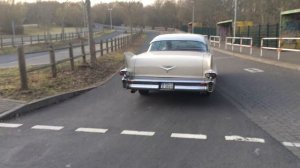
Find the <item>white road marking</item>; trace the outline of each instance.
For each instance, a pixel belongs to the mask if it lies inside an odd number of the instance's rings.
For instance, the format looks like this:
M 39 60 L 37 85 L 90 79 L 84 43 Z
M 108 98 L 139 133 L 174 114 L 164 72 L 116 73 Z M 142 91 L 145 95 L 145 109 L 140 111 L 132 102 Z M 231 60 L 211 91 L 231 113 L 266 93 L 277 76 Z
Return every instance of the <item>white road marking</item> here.
M 8 123 L 0 123 L 0 127 L 7 128 L 18 128 L 18 127 L 22 126 L 22 124 L 18 124 Z
M 176 133 L 172 133 L 171 136 L 173 138 L 177 138 L 192 139 L 203 139 L 203 140 L 207 139 L 207 136 L 202 134 L 190 134 Z
M 246 68 L 248 69 L 243 69 L 246 71 L 252 73 L 260 73 L 265 72 L 263 70 L 255 68 Z
M 94 128 L 79 128 L 74 131 L 79 132 L 95 133 L 105 133 L 109 130 L 108 129 Z
M 129 130 L 123 130 L 121 133 L 121 134 L 126 135 L 131 135 L 146 136 L 152 136 L 156 133 L 154 132 L 149 132 L 143 131 Z
M 36 125 L 31 128 L 33 129 L 48 130 L 51 130 L 58 131 L 64 128 L 63 126 L 56 126 L 42 125 Z
M 292 142 L 282 142 L 283 145 L 289 147 L 295 147 L 300 148 L 300 143 Z
M 231 135 L 233 136 L 225 136 L 225 140 L 230 141 L 235 141 L 250 142 L 261 143 L 265 143 L 265 140 L 260 138 L 257 138 L 243 137 L 235 135 Z

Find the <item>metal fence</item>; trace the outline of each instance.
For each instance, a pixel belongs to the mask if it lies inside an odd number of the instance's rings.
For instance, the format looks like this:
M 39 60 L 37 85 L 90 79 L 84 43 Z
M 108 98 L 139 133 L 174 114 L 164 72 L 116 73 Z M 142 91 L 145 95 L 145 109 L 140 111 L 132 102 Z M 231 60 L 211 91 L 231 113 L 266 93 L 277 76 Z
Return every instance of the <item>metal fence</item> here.
M 87 36 L 89 32 L 85 31 L 81 31 L 83 32 L 72 32 L 61 34 L 63 33 L 58 34 L 54 34 L 32 35 L 19 35 L 15 36 L 1 35 L 0 38 L 0 48 L 9 47 L 13 47 L 21 45 L 28 45 L 44 43 L 50 42 L 54 42 L 67 40 L 76 39 Z M 93 33 L 96 34 L 102 32 L 102 30 L 98 30 Z
M 200 27 L 195 27 L 194 29 L 194 33 L 197 34 L 208 35 L 209 37 L 212 36 L 216 36 L 217 32 L 216 34 L 216 28 L 208 27 L 198 28 Z M 183 26 L 179 29 L 182 31 L 188 32 L 188 26 Z
M 260 47 L 261 39 L 261 38 L 270 37 L 279 37 L 279 32 L 280 27 L 279 24 L 272 25 L 266 24 L 268 25 L 261 25 L 255 26 L 249 27 L 251 26 L 245 27 L 237 27 L 237 31 L 236 36 L 239 37 L 251 37 L 253 40 L 253 45 L 259 47 Z M 269 47 L 274 47 L 278 46 L 277 42 L 275 41 L 267 41 L 265 45 Z
M 258 47 L 260 46 L 261 38 L 268 37 L 279 37 L 280 26 L 277 24 L 272 25 L 266 24 L 268 25 L 261 25 L 255 26 L 249 27 L 251 26 L 245 27 L 237 27 L 237 30 L 236 37 L 249 37 L 253 39 L 253 45 Z M 205 27 L 201 28 L 194 28 L 194 32 L 197 34 L 201 34 L 211 36 L 216 36 L 217 34 L 216 28 L 208 27 Z M 268 41 L 266 44 L 266 46 L 274 47 L 278 46 L 277 42 L 275 41 Z M 188 32 L 188 26 L 182 26 L 181 29 L 183 31 Z

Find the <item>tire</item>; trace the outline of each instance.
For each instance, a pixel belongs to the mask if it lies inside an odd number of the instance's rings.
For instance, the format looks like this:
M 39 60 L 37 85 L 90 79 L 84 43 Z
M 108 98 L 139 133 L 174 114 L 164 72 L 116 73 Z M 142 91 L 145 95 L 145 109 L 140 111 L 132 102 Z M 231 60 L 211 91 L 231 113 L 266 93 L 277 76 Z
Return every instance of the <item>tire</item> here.
M 139 90 L 139 94 L 143 96 L 145 96 L 149 95 L 149 90 Z

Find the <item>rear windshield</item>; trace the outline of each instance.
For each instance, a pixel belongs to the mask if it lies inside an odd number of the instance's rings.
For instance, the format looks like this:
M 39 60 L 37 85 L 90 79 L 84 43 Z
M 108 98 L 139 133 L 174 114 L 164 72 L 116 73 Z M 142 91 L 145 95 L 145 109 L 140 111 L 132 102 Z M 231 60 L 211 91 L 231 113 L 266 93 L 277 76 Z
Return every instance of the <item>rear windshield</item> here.
M 149 51 L 191 51 L 204 52 L 208 52 L 208 48 L 207 44 L 204 43 L 199 41 L 193 41 L 177 40 L 171 41 L 157 41 L 152 43 Z

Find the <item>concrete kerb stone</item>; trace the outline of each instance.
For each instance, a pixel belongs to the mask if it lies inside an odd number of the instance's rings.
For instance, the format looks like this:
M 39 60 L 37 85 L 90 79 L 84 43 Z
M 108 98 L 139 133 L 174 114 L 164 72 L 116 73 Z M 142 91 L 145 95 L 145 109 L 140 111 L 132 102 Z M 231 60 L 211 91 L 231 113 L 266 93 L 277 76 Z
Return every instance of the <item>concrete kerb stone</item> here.
M 283 68 L 294 70 L 300 71 L 300 65 L 288 63 L 277 61 L 267 59 L 263 58 L 256 57 L 242 54 L 228 51 L 223 50 L 221 49 L 213 48 L 211 49 L 221 53 L 234 56 L 239 58 L 253 61 L 266 64 L 277 66 Z

